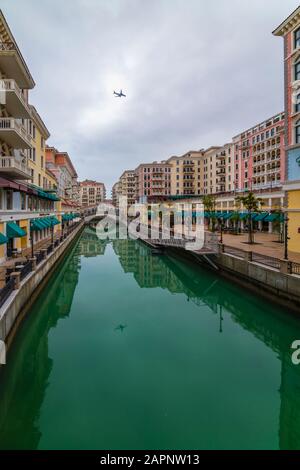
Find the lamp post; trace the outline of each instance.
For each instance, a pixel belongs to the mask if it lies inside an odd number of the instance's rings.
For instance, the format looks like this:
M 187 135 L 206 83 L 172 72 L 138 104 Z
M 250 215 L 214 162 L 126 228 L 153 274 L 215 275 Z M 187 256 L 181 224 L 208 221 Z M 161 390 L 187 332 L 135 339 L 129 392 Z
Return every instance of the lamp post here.
M 288 232 L 288 224 L 289 220 L 288 217 L 288 213 L 286 212 L 284 216 L 284 260 L 288 261 L 288 239 L 289 241 Z
M 34 257 L 34 242 L 33 233 L 34 233 L 32 229 L 32 220 L 30 223 L 30 234 L 31 248 L 32 260 Z
M 223 227 L 224 229 L 223 224 L 223 220 L 221 220 L 220 229 L 220 244 L 223 244 Z
M 52 248 L 53 250 L 54 242 L 54 219 L 55 218 L 51 217 L 51 240 Z

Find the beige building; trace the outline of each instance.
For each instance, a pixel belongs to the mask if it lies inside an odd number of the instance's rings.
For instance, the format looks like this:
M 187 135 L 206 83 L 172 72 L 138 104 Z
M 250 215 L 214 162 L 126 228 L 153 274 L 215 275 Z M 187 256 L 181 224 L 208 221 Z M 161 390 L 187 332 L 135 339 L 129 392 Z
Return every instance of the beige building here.
M 171 166 L 171 195 L 199 195 L 203 189 L 203 161 L 204 153 L 203 149 L 198 151 L 191 151 L 179 157 L 175 156 L 171 157 L 168 162 Z
M 106 195 L 106 191 L 105 187 L 103 183 L 90 180 L 86 180 L 80 183 L 80 206 L 87 207 L 96 206 L 105 201 Z
M 118 199 L 121 193 L 120 192 L 120 182 L 118 181 L 119 182 L 115 183 L 112 189 L 112 197 L 113 205 L 116 206 L 118 205 Z
M 171 195 L 171 171 L 172 167 L 170 163 L 164 161 L 160 163 L 157 162 L 141 164 L 136 168 L 135 172 L 137 176 L 137 197 L 138 201 L 142 201 L 146 198 L 152 197 L 169 196 Z
M 136 172 L 133 170 L 126 170 L 121 176 L 119 181 L 118 192 L 119 190 L 119 195 L 125 196 L 127 197 L 128 205 L 131 205 L 135 203 L 137 198 L 138 182 L 138 178 Z

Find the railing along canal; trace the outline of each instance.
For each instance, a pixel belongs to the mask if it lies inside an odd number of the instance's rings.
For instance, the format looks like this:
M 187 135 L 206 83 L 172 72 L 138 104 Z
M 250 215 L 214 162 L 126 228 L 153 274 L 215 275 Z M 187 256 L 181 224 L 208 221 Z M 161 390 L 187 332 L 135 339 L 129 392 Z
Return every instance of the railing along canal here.
M 56 248 L 82 223 L 78 222 L 67 229 L 65 229 L 63 234 L 58 238 L 54 240 L 53 244 L 51 243 L 46 247 L 38 252 L 34 253 L 35 260 L 37 266 L 49 256 L 54 250 Z M 14 277 L 9 277 L 5 285 L 0 291 L 0 308 L 1 308 L 13 292 L 16 286 L 16 281 Z M 22 268 L 17 271 L 17 269 L 11 269 L 11 268 L 7 270 L 9 274 L 15 271 L 20 272 L 20 281 L 23 281 L 33 270 L 33 262 L 28 260 Z
M 230 246 L 223 245 L 223 253 L 231 255 L 241 259 L 245 259 L 247 253 L 247 260 L 249 261 L 281 271 L 281 260 L 277 258 L 264 255 L 259 253 L 253 252 L 248 252 L 238 248 Z M 287 274 L 300 275 L 300 264 L 292 261 L 287 261 Z

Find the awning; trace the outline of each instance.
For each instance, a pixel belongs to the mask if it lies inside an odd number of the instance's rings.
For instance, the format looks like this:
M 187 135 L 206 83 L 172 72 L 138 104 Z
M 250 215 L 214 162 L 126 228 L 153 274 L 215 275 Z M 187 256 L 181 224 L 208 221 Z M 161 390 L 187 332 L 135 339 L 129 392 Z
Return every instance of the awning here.
M 231 218 L 233 214 L 234 213 L 230 212 L 228 213 L 223 213 L 223 217 L 222 215 L 223 220 L 227 220 Z
M 248 218 L 249 218 L 249 214 L 247 213 L 239 213 L 239 218 L 240 220 L 244 220 Z
M 269 222 L 280 221 L 282 224 L 284 221 L 284 215 L 279 213 L 272 213 L 268 215 L 267 216 L 264 220 L 264 221 Z
M 8 222 L 7 225 L 7 237 L 10 239 L 17 238 L 21 238 L 27 235 L 26 231 L 24 230 L 20 227 L 14 222 Z
M 35 220 L 31 222 L 31 231 L 40 231 L 44 229 L 45 228 L 42 224 L 41 221 L 37 220 Z
M 36 219 L 31 222 L 31 230 L 34 231 L 40 231 L 54 226 L 60 224 L 60 223 L 56 217 L 46 217 L 44 218 Z
M 230 220 L 236 219 L 237 221 L 240 217 L 240 214 L 238 212 L 234 212 L 230 214 Z
M 8 238 L 4 235 L 1 233 L 0 234 L 0 245 L 6 244 L 8 242 Z
M 257 222 L 265 220 L 265 219 L 269 214 L 265 212 L 264 213 L 256 214 L 255 218 L 253 220 Z
M 51 222 L 52 226 L 55 226 L 60 224 L 60 221 L 55 217 L 51 217 Z

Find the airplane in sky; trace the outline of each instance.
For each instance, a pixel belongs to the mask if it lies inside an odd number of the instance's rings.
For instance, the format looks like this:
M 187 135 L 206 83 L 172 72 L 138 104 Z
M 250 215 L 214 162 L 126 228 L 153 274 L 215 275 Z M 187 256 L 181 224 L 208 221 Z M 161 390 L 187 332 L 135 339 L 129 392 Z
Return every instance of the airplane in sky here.
M 122 90 L 121 89 L 119 93 L 118 94 L 115 90 L 114 93 L 115 97 L 120 97 L 118 98 L 126 97 L 125 93 L 124 95 Z

